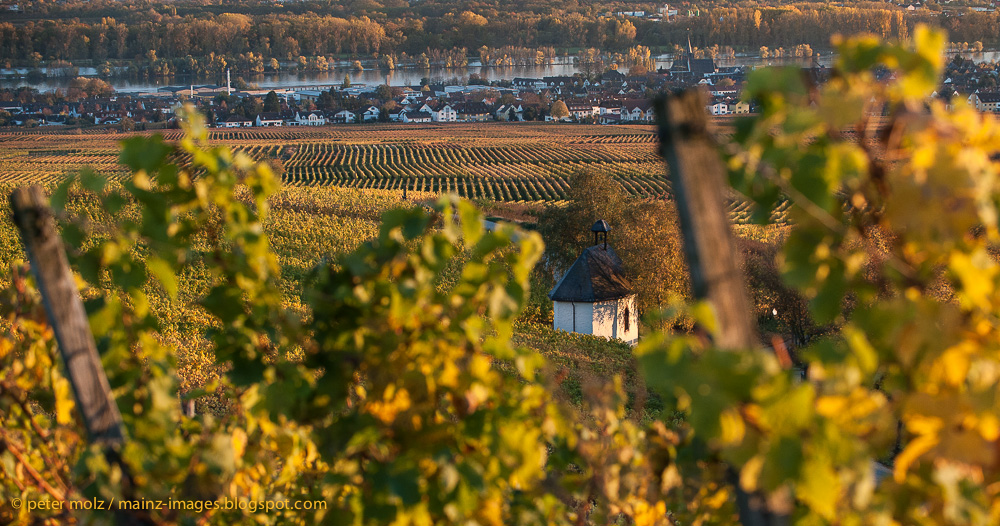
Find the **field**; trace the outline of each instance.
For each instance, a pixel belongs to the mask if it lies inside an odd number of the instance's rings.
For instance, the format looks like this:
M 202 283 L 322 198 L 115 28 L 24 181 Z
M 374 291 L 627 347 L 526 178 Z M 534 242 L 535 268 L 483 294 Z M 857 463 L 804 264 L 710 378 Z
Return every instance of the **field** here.
M 488 124 L 406 125 L 351 125 L 315 128 L 282 128 L 211 131 L 211 141 L 245 151 L 256 159 L 279 159 L 284 167 L 283 181 L 290 186 L 326 185 L 378 189 L 400 189 L 405 185 L 410 191 L 455 192 L 464 197 L 508 201 L 551 201 L 563 198 L 569 173 L 581 167 L 593 167 L 613 174 L 631 193 L 639 195 L 661 195 L 668 189 L 664 172 L 655 150 L 655 136 L 651 126 L 598 126 L 494 123 Z M 118 143 L 124 134 L 102 133 L 76 135 L 45 130 L 30 132 L 0 132 L 0 182 L 55 182 L 74 170 L 87 165 L 117 178 L 125 174 L 117 162 Z M 167 132 L 166 139 L 175 139 L 180 132 Z
M 504 202 L 557 202 L 564 199 L 570 173 L 586 167 L 612 174 L 631 195 L 661 197 L 670 192 L 665 167 L 656 150 L 656 135 L 652 125 L 609 126 L 537 123 L 447 124 L 436 125 L 345 125 L 314 128 L 277 128 L 210 131 L 211 142 L 244 151 L 258 160 L 272 160 L 283 167 L 282 179 L 286 186 L 301 187 L 325 186 L 385 190 L 454 193 L 467 198 Z M 127 172 L 118 164 L 119 142 L 129 135 L 104 131 L 74 135 L 60 130 L 41 129 L 29 131 L 0 131 L 0 183 L 55 183 L 83 167 L 91 167 L 111 178 L 123 178 Z M 749 220 L 749 206 L 735 201 L 729 206 L 737 223 Z M 180 131 L 165 132 L 166 140 L 178 139 Z

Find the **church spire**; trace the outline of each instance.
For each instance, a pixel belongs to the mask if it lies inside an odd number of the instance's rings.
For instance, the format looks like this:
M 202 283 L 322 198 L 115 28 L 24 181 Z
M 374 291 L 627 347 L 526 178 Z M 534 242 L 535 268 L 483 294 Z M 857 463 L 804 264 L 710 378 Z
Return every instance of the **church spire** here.
M 687 33 L 688 48 L 687 61 L 687 66 L 688 72 L 692 71 L 691 65 L 691 61 L 693 57 L 693 49 L 691 44 L 690 33 L 690 28 L 688 28 Z

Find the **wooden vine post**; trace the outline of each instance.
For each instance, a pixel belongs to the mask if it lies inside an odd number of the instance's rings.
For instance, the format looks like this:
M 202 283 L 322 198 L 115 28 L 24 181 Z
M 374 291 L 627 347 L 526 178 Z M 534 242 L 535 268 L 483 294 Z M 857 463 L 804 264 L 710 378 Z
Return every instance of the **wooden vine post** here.
M 708 130 L 705 96 L 698 90 L 690 90 L 659 99 L 655 105 L 660 143 L 660 153 L 665 158 L 682 230 L 685 255 L 689 266 L 693 293 L 696 298 L 708 300 L 714 308 L 719 328 L 717 346 L 728 349 L 747 349 L 759 346 L 751 308 L 725 203 L 724 189 L 728 187 L 723 166 L 715 143 Z
M 701 90 L 691 89 L 658 98 L 654 104 L 660 144 L 659 149 L 666 162 L 678 213 L 685 255 L 689 268 L 693 293 L 696 299 L 708 301 L 713 308 L 718 328 L 714 343 L 721 348 L 736 351 L 760 347 L 747 290 L 725 204 L 726 177 L 716 144 L 709 130 L 705 96 Z M 730 478 L 736 490 L 740 521 L 745 526 L 782 526 L 790 523 L 791 497 L 786 494 L 766 496 L 757 493 L 749 494 L 741 489 L 736 471 L 730 467 Z
M 19 231 L 61 355 L 89 436 L 91 441 L 120 446 L 124 439 L 122 418 L 116 405 L 91 332 L 89 322 L 64 250 L 61 239 L 56 231 L 53 216 L 41 187 L 31 186 L 14 190 L 11 197 L 14 221 Z
M 109 464 L 119 466 L 122 471 L 122 495 L 129 499 L 133 498 L 131 480 L 127 468 L 120 458 L 120 450 L 125 440 L 124 425 L 98 354 L 85 309 L 77 288 L 61 239 L 56 230 L 54 218 L 43 190 L 37 185 L 15 189 L 10 198 L 14 222 L 18 229 L 60 353 L 65 363 L 67 374 L 90 441 L 102 445 Z M 120 508 L 110 510 L 118 525 L 152 524 L 148 516 Z

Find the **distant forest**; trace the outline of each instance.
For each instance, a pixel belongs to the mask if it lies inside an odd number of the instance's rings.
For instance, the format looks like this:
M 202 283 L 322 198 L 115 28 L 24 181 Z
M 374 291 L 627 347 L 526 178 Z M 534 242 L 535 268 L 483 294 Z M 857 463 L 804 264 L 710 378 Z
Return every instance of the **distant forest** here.
M 952 42 L 980 42 L 989 49 L 1000 44 L 1000 18 L 996 12 L 978 12 L 954 2 L 943 7 L 928 1 L 915 13 L 890 3 L 854 2 L 775 3 L 766 7 L 751 3 L 722 2 L 669 4 L 681 14 L 671 22 L 615 15 L 620 9 L 655 12 L 663 3 L 605 3 L 580 0 L 468 1 L 426 0 L 262 2 L 176 1 L 168 2 L 95 0 L 63 3 L 26 2 L 20 13 L 4 13 L 0 27 L 0 66 L 36 67 L 56 61 L 95 66 L 124 63 L 139 64 L 157 74 L 214 72 L 222 67 L 235 67 L 242 73 L 258 73 L 290 63 L 305 64 L 306 58 L 327 57 L 378 61 L 381 67 L 392 68 L 401 61 L 434 54 L 481 55 L 480 48 L 539 51 L 540 58 L 592 47 L 606 53 L 623 52 L 636 45 L 667 52 L 691 39 L 696 47 L 727 46 L 743 51 L 806 44 L 817 50 L 828 49 L 831 35 L 868 32 L 882 38 L 906 37 L 918 22 L 945 28 Z

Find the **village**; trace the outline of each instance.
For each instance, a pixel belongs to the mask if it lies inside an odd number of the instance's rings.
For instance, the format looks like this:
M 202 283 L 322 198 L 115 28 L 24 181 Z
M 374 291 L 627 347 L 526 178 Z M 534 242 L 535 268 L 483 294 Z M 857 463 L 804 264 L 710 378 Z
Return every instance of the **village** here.
M 0 110 L 10 113 L 8 124 L 19 126 L 39 126 L 84 124 L 103 125 L 157 123 L 171 121 L 177 108 L 185 102 L 192 102 L 208 116 L 211 125 L 220 128 L 311 126 L 373 122 L 428 123 L 499 121 L 556 121 L 606 124 L 652 122 L 653 114 L 649 99 L 652 92 L 700 84 L 710 94 L 707 112 L 716 115 L 751 112 L 750 104 L 740 100 L 738 86 L 745 81 L 746 67 L 718 67 L 712 59 L 688 58 L 674 63 L 674 67 L 640 75 L 626 75 L 612 68 L 593 80 L 582 75 L 514 79 L 486 83 L 473 74 L 467 82 L 428 82 L 415 86 L 400 86 L 353 84 L 347 78 L 341 85 L 311 86 L 280 89 L 234 89 L 231 84 L 163 87 L 150 92 L 116 93 L 53 104 L 14 101 L 0 102 Z
M 218 128 L 313 126 L 378 122 L 407 124 L 414 123 L 559 121 L 594 124 L 611 124 L 652 122 L 654 118 L 650 98 L 656 92 L 695 86 L 707 91 L 707 113 L 714 116 L 755 113 L 754 102 L 741 99 L 741 88 L 750 69 L 744 66 L 720 67 L 712 58 L 694 58 L 689 54 L 674 63 L 671 68 L 631 76 L 612 69 L 592 78 L 583 75 L 524 78 L 487 82 L 472 74 L 467 81 L 433 82 L 427 79 L 419 85 L 405 86 L 374 85 L 351 83 L 349 77 L 340 85 L 301 86 L 277 89 L 234 89 L 229 81 L 222 85 L 198 85 L 163 87 L 154 90 L 125 93 L 114 91 L 72 99 L 62 93 L 44 96 L 26 88 L 4 91 L 0 106 L 0 125 L 27 127 L 44 126 L 118 126 L 124 131 L 171 126 L 178 106 L 191 102 L 207 115 L 210 126 Z M 977 63 L 959 56 L 952 59 L 936 95 L 950 104 L 961 97 L 980 111 L 1000 113 L 1000 96 L 997 67 L 992 63 Z M 829 68 L 816 64 L 802 68 L 807 77 L 817 84 L 825 83 Z

